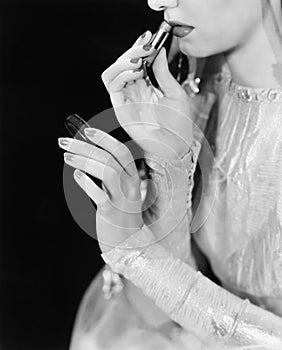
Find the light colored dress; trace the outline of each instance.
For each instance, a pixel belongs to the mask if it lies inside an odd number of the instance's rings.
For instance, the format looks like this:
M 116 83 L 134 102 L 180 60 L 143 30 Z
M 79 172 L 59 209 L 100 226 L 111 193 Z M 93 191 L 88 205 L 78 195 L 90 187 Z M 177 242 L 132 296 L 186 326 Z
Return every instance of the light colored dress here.
M 150 203 L 151 198 L 156 198 L 155 202 L 144 214 L 145 224 L 141 230 L 126 240 L 121 246 L 101 255 L 112 270 L 125 276 L 129 290 L 133 291 L 127 295 L 125 288 L 108 300 L 103 297 L 102 284 L 102 272 L 95 278 L 84 297 L 77 317 L 71 343 L 71 350 L 138 349 L 251 349 L 282 349 L 282 90 L 245 88 L 233 83 L 227 71 L 213 76 L 199 95 L 190 99 L 194 109 L 194 140 L 190 150 L 179 160 L 170 161 L 145 153 L 145 160 L 150 169 L 151 178 L 145 203 Z M 199 272 L 191 253 L 191 234 L 201 250 L 209 260 L 213 271 L 223 286 L 216 284 Z M 193 177 L 197 160 L 201 166 L 202 186 L 198 185 L 192 201 Z M 142 308 L 161 310 L 160 317 L 155 320 L 143 317 Z M 208 144 L 202 134 L 205 129 Z M 142 295 L 134 294 L 135 287 Z

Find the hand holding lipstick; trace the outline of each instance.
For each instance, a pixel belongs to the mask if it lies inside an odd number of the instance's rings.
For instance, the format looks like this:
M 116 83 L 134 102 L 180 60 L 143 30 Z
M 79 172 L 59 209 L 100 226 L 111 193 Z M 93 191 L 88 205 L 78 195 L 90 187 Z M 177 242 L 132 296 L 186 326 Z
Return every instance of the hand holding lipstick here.
M 190 108 L 186 92 L 170 73 L 167 60 L 165 48 L 161 49 L 152 66 L 155 77 L 159 85 L 159 89 L 147 84 L 145 80 L 145 76 L 143 68 L 143 59 L 154 54 L 156 50 L 148 45 L 152 38 L 152 33 L 148 30 L 144 35 L 137 39 L 134 45 L 120 57 L 107 69 L 102 73 L 102 79 L 106 88 L 109 93 L 118 121 L 125 130 L 139 145 L 143 150 L 165 158 L 176 158 L 185 153 L 186 153 L 192 143 L 192 137 L 193 133 Z

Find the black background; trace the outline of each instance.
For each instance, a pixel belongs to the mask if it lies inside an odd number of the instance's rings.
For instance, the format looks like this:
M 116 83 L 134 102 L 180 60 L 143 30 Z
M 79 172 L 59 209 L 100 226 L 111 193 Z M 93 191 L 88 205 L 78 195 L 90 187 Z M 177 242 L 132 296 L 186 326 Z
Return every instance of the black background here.
M 74 319 L 80 299 L 92 279 L 103 264 L 97 242 L 84 233 L 72 218 L 65 201 L 62 181 L 63 153 L 57 145 L 57 137 L 68 136 L 62 123 L 70 113 L 77 113 L 86 119 L 111 106 L 109 98 L 100 77 L 102 72 L 116 59 L 147 29 L 155 30 L 162 19 L 162 13 L 153 12 L 144 0 L 28 0 L 1 0 L 1 126 L 1 238 L 0 254 L 1 264 L 0 279 L 1 283 L 0 312 L 0 350 L 43 349 L 67 349 Z

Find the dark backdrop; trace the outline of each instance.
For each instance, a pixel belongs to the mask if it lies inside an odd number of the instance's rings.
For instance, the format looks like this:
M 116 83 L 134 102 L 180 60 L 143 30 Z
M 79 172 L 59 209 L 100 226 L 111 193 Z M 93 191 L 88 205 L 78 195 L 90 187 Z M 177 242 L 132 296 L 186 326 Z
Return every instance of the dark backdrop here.
M 0 350 L 43 349 L 67 349 L 76 311 L 84 291 L 103 263 L 101 259 L 97 243 L 82 231 L 72 218 L 65 201 L 62 180 L 63 159 L 62 152 L 57 145 L 57 137 L 67 135 L 63 125 L 64 119 L 71 113 L 75 112 L 87 119 L 110 106 L 110 100 L 100 78 L 102 72 L 147 29 L 155 30 L 163 15 L 150 10 L 145 0 L 1 0 L 1 68 L 0 72 L 1 80 L 1 220 L 0 323 Z

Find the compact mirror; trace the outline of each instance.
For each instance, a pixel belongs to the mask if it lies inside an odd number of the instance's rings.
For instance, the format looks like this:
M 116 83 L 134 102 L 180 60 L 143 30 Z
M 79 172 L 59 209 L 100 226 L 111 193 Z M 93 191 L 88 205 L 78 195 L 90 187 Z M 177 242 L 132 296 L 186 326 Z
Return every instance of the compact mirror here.
M 84 134 L 84 129 L 87 128 L 91 128 L 91 126 L 82 118 L 77 114 L 71 114 L 65 121 L 65 126 L 71 135 L 76 139 L 88 142 L 89 141 Z

